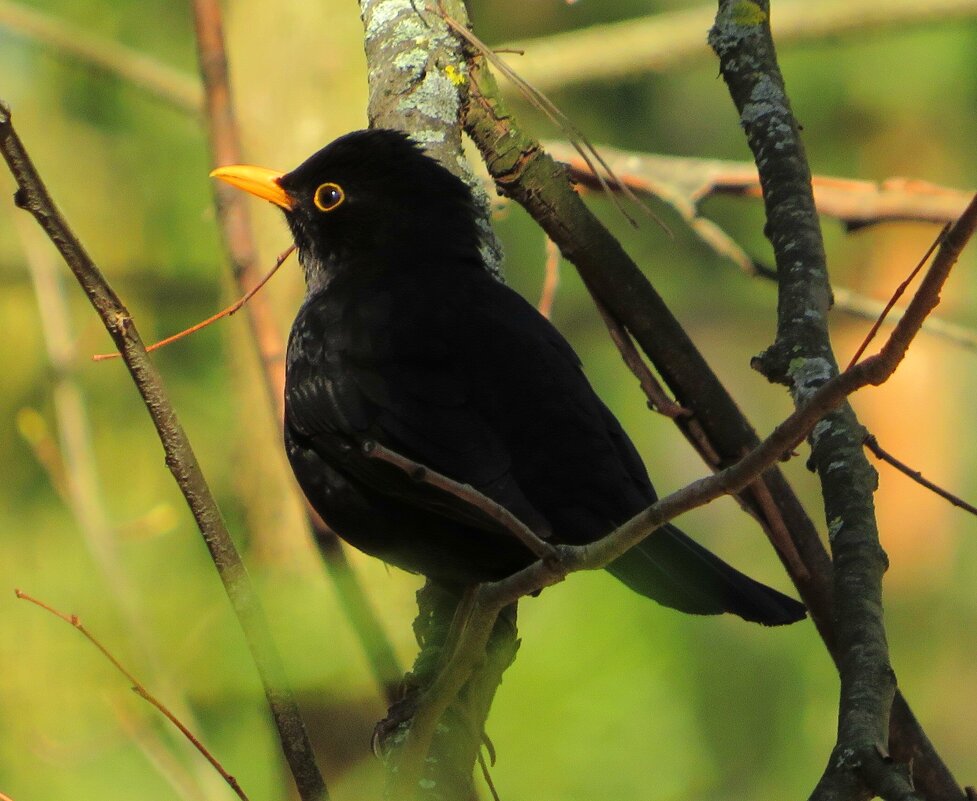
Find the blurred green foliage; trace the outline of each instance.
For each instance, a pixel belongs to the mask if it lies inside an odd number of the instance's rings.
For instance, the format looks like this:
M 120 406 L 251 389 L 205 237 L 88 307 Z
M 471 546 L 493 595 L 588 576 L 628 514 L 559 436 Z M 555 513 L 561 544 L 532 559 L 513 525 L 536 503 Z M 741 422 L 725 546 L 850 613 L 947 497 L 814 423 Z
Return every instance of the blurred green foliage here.
M 57 424 L 59 376 L 47 361 L 39 308 L 26 263 L 55 257 L 8 202 L 0 213 L 0 375 L 0 791 L 19 801 L 68 798 L 130 799 L 231 798 L 207 767 L 73 630 L 12 595 L 19 586 L 81 619 L 168 703 L 189 706 L 198 733 L 254 799 L 285 797 L 291 792 L 252 665 L 196 530 L 163 464 L 158 440 L 123 368 L 87 360 L 110 346 L 76 286 L 63 280 L 75 358 L 69 375 L 84 399 L 98 484 L 115 566 L 108 573 L 36 452 L 65 452 Z M 492 774 L 504 798 L 576 799 L 790 798 L 809 792 L 834 742 L 836 673 L 810 624 L 770 632 L 730 619 L 693 619 L 641 602 L 605 575 L 579 575 L 521 605 L 521 653 L 501 688 L 488 726 L 500 758 Z M 211 209 L 206 138 L 198 122 L 111 75 L 89 69 L 0 26 L 0 91 L 56 201 L 133 313 L 146 340 L 169 334 L 207 315 L 232 296 Z M 158 354 L 177 409 L 259 585 L 336 799 L 376 797 L 380 779 L 367 740 L 384 707 L 303 527 L 242 320 L 237 317 Z M 780 49 L 783 66 L 815 172 L 875 180 L 901 174 L 965 189 L 977 186 L 977 30 L 971 22 Z M 973 779 L 977 672 L 976 523 L 883 467 L 878 503 L 884 541 L 892 560 L 886 596 L 893 657 L 901 686 L 938 748 L 963 780 Z M 289 167 L 332 137 L 365 123 L 365 70 L 355 3 L 242 0 L 228 7 L 227 31 L 246 153 L 253 162 Z M 634 232 L 605 200 L 591 201 L 644 268 L 762 432 L 788 411 L 788 398 L 748 369 L 748 358 L 767 344 L 774 328 L 775 289 L 738 273 L 694 240 L 665 208 L 659 209 L 675 238 L 649 223 Z M 552 97 L 596 143 L 693 156 L 747 158 L 746 145 L 714 63 L 671 73 L 568 89 Z M 924 335 L 892 383 L 855 399 L 864 423 L 895 453 L 971 501 L 977 494 L 972 399 L 977 392 L 977 355 Z M 703 467 L 668 423 L 649 413 L 571 269 L 565 268 L 554 320 L 578 348 L 596 386 L 635 438 L 661 491 L 702 475 Z M 190 12 L 160 0 L 31 0 L 31 6 L 192 73 L 195 59 Z M 836 282 L 884 300 L 936 232 L 925 225 L 881 226 L 850 236 L 826 222 L 830 266 Z M 520 39 L 681 5 L 631 0 L 533 3 L 473 2 L 477 31 L 489 42 Z M 784 588 L 787 580 L 757 528 L 728 500 L 689 515 L 682 526 L 756 576 Z M 354 554 L 354 564 L 405 665 L 412 658 L 411 611 L 418 580 Z M 543 236 L 519 209 L 504 204 L 496 222 L 507 248 L 507 280 L 531 298 L 539 291 L 544 255 Z M 759 203 L 713 199 L 705 207 L 756 257 L 769 260 Z M 941 315 L 977 329 L 976 260 L 971 252 L 950 281 Z M 268 288 L 284 335 L 303 288 L 293 267 Z M 254 216 L 266 262 L 288 242 L 279 216 L 256 204 Z M 834 331 L 841 360 L 851 353 L 868 324 L 836 314 Z M 798 457 L 785 466 L 818 519 L 816 485 Z M 32 447 L 17 426 L 34 409 L 43 423 Z M 544 136 L 557 135 L 522 107 L 522 122 Z M 0 195 L 9 197 L 13 181 L 0 175 Z

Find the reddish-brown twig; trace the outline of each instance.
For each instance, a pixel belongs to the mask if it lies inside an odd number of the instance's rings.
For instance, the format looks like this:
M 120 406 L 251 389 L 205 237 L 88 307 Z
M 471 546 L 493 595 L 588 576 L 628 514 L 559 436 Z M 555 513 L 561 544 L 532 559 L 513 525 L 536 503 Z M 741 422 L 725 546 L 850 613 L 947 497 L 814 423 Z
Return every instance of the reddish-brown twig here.
M 876 457 L 892 466 L 919 484 L 943 498 L 953 505 L 977 516 L 977 507 L 967 502 L 923 477 L 920 471 L 915 470 L 886 451 L 881 447 L 874 435 L 866 435 L 863 443 Z
M 273 268 L 239 299 L 219 312 L 204 320 L 186 329 L 147 346 L 145 351 L 150 352 L 170 344 L 194 333 L 225 317 L 231 316 L 243 307 L 270 279 L 274 275 L 291 253 L 295 250 L 295 246 L 291 245 L 279 255 Z M 92 361 L 102 361 L 120 357 L 118 352 L 103 354 L 96 354 L 92 356 Z
M 849 369 L 856 364 L 875 336 L 887 316 L 913 280 L 923 268 L 942 241 L 951 226 L 948 222 L 943 228 L 906 279 L 898 286 L 848 364 Z
M 248 798 L 234 777 L 226 771 L 220 763 L 199 740 L 196 736 L 185 727 L 176 716 L 143 685 L 81 622 L 77 615 L 68 615 L 19 589 L 14 590 L 16 597 L 34 604 L 69 624 L 77 630 L 93 645 L 100 651 L 103 655 L 127 680 L 132 686 L 133 691 L 161 712 L 187 739 L 214 768 L 242 801 L 248 801 Z

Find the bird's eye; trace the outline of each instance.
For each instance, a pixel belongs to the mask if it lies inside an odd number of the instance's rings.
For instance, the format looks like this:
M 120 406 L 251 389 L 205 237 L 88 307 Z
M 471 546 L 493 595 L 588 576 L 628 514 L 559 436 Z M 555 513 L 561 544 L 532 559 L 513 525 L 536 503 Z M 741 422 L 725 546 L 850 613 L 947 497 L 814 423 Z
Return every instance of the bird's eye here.
M 314 203 L 317 208 L 324 212 L 329 212 L 334 210 L 344 202 L 345 198 L 345 194 L 341 186 L 332 182 L 328 182 L 321 185 L 317 188 L 313 198 Z

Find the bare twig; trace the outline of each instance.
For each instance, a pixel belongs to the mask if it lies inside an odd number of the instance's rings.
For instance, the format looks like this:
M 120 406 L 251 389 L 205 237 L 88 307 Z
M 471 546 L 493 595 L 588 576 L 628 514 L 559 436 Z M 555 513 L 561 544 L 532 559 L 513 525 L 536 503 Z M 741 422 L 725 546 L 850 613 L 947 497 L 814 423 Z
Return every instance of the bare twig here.
M 853 366 L 863 354 L 877 333 L 888 314 L 916 276 L 925 265 L 944 237 L 949 229 L 949 222 L 934 240 L 905 280 L 895 290 L 889 300 L 850 360 L 848 367 Z
M 592 299 L 604 323 L 612 340 L 618 349 L 624 362 L 638 381 L 648 401 L 649 407 L 663 415 L 674 420 L 683 417 L 690 417 L 691 413 L 682 407 L 669 397 L 642 358 L 625 328 L 618 322 L 595 294 L 591 291 Z M 719 464 L 718 455 L 714 455 L 713 464 Z
M 760 197 L 761 191 L 757 167 L 753 163 L 630 152 L 601 146 L 601 151 L 620 180 L 638 193 L 652 195 L 670 206 L 688 226 L 690 231 L 719 256 L 730 261 L 748 275 L 777 280 L 777 272 L 759 264 L 725 231 L 713 221 L 700 215 L 700 205 L 705 199 L 717 195 L 752 198 Z M 813 176 L 814 198 L 820 215 L 838 220 L 851 231 L 890 221 L 915 221 L 949 223 L 958 218 L 970 198 L 969 193 L 916 180 L 897 179 L 875 182 L 828 176 Z M 875 321 L 885 312 L 886 305 L 844 287 L 834 286 L 833 310 Z M 977 351 L 977 332 L 934 316 L 927 319 L 924 331 Z M 583 186 L 599 187 L 589 168 L 570 146 L 561 142 L 546 142 L 550 154 L 567 164 L 574 179 Z M 896 311 L 890 317 L 896 320 L 902 311 Z
M 374 441 L 365 441 L 362 446 L 363 453 L 367 456 L 390 464 L 405 472 L 412 480 L 432 486 L 454 496 L 497 522 L 524 545 L 538 558 L 551 558 L 554 554 L 553 546 L 541 538 L 507 509 L 479 492 L 470 485 L 462 484 L 450 478 L 389 449 Z
M 223 318 L 231 316 L 241 309 L 267 282 L 274 275 L 291 253 L 295 250 L 295 246 L 291 245 L 278 256 L 274 265 L 268 273 L 259 280 L 257 284 L 248 289 L 243 296 L 233 303 L 202 321 L 179 332 L 146 346 L 146 351 L 151 352 L 171 344 L 195 333 Z M 93 361 L 102 361 L 117 358 L 121 355 L 117 352 L 105 354 L 97 354 L 91 357 Z
M 538 109 L 567 135 L 569 142 L 581 159 L 586 163 L 592 174 L 620 212 L 632 226 L 637 227 L 637 221 L 628 213 L 612 190 L 615 185 L 620 191 L 666 231 L 671 233 L 664 224 L 645 203 L 636 196 L 626 184 L 619 181 L 602 155 L 589 141 L 583 133 L 564 112 L 544 94 L 523 78 L 520 73 L 510 67 L 465 26 L 445 13 L 443 8 L 439 3 L 439 11 L 447 26 L 468 43 L 511 82 L 531 105 Z
M 636 192 L 654 195 L 670 205 L 687 221 L 698 214 L 698 205 L 711 196 L 723 196 L 761 198 L 762 191 L 756 166 L 750 162 L 656 154 L 622 150 L 603 146 L 599 148 L 619 180 Z M 881 181 L 873 181 L 815 174 L 812 180 L 815 201 L 820 215 L 838 220 L 851 230 L 886 222 L 908 221 L 946 223 L 956 220 L 969 201 L 969 192 L 914 179 L 892 178 Z M 597 186 L 591 170 L 573 149 L 565 142 L 547 141 L 546 148 L 553 156 L 568 164 L 574 178 L 585 186 Z
M 125 667 L 121 663 L 81 622 L 77 615 L 68 615 L 16 588 L 15 593 L 17 598 L 27 601 L 47 611 L 72 626 L 100 651 L 105 658 L 126 678 L 135 692 L 154 707 L 169 720 L 194 747 L 214 768 L 242 801 L 249 800 L 236 780 L 188 728 Z
M 876 457 L 892 466 L 922 486 L 938 495 L 946 500 L 952 505 L 962 509 L 977 516 L 977 507 L 960 498 L 923 477 L 920 471 L 915 470 L 882 448 L 874 435 L 866 435 L 864 444 Z
M 194 0 L 193 5 L 198 58 L 204 89 L 204 109 L 213 161 L 216 166 L 240 163 L 242 159 L 238 129 L 233 108 L 219 3 L 214 0 Z M 242 292 L 259 285 L 259 263 L 245 195 L 221 181 L 213 183 L 219 225 L 235 281 Z M 284 348 L 267 296 L 259 295 L 253 298 L 247 309 L 247 317 L 265 374 L 265 386 L 272 408 L 276 409 L 279 419 L 283 419 L 284 375 Z
M 16 204 L 32 214 L 61 253 L 118 348 L 152 418 L 166 455 L 166 461 L 194 516 L 239 621 L 259 673 L 289 762 L 300 767 L 296 779 L 304 801 L 328 798 L 325 785 L 312 758 L 312 750 L 293 696 L 287 688 L 283 669 L 259 601 L 183 429 L 169 401 L 159 373 L 146 352 L 131 315 L 68 226 L 54 204 L 13 127 L 8 106 L 0 102 L 0 149 L 19 187 L 15 195 Z

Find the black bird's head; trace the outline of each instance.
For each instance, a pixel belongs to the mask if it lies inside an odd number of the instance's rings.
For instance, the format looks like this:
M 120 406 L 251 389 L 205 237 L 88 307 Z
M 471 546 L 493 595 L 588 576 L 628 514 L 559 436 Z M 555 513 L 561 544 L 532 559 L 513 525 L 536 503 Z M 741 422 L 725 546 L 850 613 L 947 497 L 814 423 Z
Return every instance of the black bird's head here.
M 470 189 L 437 161 L 428 156 L 402 132 L 376 129 L 353 132 L 333 141 L 290 172 L 282 173 L 266 168 L 241 165 L 218 168 L 210 174 L 281 207 L 293 234 L 310 292 L 318 291 L 343 270 L 420 269 L 434 258 L 479 262 L 480 239 Z

